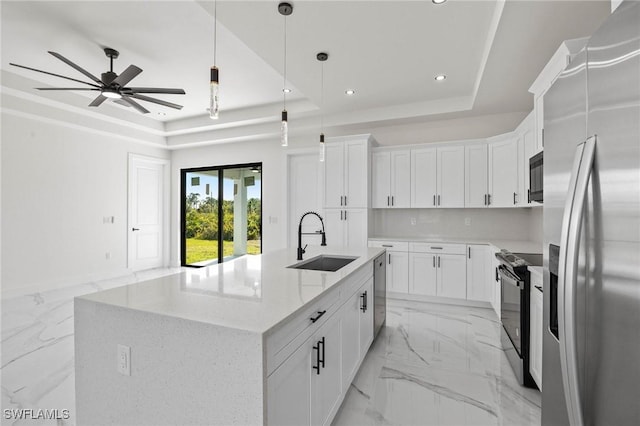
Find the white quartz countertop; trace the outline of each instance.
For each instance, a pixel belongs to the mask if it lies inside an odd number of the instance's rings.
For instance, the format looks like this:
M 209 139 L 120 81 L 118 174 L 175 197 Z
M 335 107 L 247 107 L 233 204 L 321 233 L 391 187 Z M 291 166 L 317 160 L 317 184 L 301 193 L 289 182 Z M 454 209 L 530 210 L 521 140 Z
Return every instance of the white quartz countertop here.
M 180 273 L 108 290 L 76 298 L 85 301 L 100 303 L 177 318 L 201 322 L 250 332 L 265 333 L 281 323 L 364 265 L 383 253 L 385 249 L 373 248 L 359 248 L 329 247 L 308 247 L 304 257 L 305 261 L 320 254 L 347 256 L 357 256 L 356 260 L 335 272 L 328 272 L 286 268 L 297 263 L 295 248 L 281 250 L 261 255 L 249 255 L 217 265 L 185 271 Z
M 379 237 L 374 236 L 367 238 L 370 240 L 408 242 L 433 242 L 446 243 L 469 244 L 481 244 L 492 245 L 499 249 L 505 249 L 513 253 L 542 253 L 542 243 L 533 241 L 523 240 L 493 239 L 465 239 L 457 237 L 452 238 L 440 236 L 426 237 Z

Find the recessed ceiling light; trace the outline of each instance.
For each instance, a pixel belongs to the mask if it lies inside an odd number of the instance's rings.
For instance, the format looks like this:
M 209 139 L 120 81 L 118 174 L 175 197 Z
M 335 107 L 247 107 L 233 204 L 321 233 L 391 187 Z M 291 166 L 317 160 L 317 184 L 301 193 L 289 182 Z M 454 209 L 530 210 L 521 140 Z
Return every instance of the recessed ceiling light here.
M 438 75 L 435 78 L 436 81 L 444 81 L 446 79 L 446 75 L 442 74 Z
M 164 112 L 157 112 L 156 114 L 159 116 L 166 116 L 166 113 Z
M 355 94 L 355 90 L 351 89 L 349 89 L 345 91 L 345 94 L 350 96 Z
M 292 90 L 288 88 L 284 88 L 283 91 L 285 93 L 291 93 Z
M 447 1 L 448 0 L 433 0 L 431 1 L 435 4 L 441 4 Z

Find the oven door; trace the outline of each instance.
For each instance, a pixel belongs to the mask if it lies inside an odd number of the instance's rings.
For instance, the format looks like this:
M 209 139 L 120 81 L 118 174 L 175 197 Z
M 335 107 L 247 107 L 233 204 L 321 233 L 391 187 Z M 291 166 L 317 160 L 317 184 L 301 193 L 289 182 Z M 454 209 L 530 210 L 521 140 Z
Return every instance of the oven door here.
M 504 328 L 519 356 L 522 358 L 522 352 L 521 337 L 522 333 L 521 326 L 521 307 L 522 293 L 524 290 L 524 281 L 507 269 L 504 265 L 500 265 L 499 270 L 501 281 L 501 288 L 502 292 L 501 299 L 501 319 Z

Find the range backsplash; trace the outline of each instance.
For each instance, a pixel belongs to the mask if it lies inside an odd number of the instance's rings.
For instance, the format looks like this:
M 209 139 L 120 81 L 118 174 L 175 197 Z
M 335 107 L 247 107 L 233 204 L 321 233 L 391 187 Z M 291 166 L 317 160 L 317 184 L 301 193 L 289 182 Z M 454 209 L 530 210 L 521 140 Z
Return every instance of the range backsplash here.
M 484 239 L 501 239 L 535 241 L 542 242 L 542 207 L 533 208 L 493 209 L 373 209 L 373 223 L 371 236 L 377 237 L 428 238 L 466 238 L 471 240 Z

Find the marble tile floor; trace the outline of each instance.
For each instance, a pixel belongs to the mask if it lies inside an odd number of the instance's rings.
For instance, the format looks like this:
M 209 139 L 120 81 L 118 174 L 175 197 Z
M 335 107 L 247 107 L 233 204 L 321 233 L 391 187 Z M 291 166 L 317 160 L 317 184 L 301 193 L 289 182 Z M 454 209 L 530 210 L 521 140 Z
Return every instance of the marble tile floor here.
M 519 386 L 500 345 L 500 325 L 493 311 L 489 309 L 395 300 L 388 300 L 386 326 L 373 344 L 349 390 L 341 408 L 333 422 L 333 426 L 388 425 L 541 425 L 541 395 L 539 391 Z
M 499 324 L 492 310 L 486 309 L 405 301 L 389 300 L 386 325 L 371 348 L 334 421 L 335 425 L 540 425 L 540 395 L 538 391 L 520 387 L 500 347 Z M 129 275 L 124 277 L 18 297 L 2 301 L 2 320 L 1 377 L 3 409 L 69 409 L 69 418 L 57 420 L 9 420 L 2 416 L 2 425 L 74 425 L 75 388 L 74 384 L 73 323 L 73 297 L 178 272 L 180 269 L 159 269 Z
M 31 294 L 2 300 L 1 351 L 0 381 L 2 389 L 2 425 L 52 425 L 63 426 L 75 424 L 74 345 L 73 301 L 74 297 L 179 272 L 181 268 L 163 268 L 134 273 L 117 278 L 72 286 L 40 293 Z M 39 419 L 35 420 L 24 420 L 7 419 L 4 409 L 41 409 L 58 410 L 59 417 L 67 417 L 62 410 L 69 410 L 67 418 L 56 420 Z

